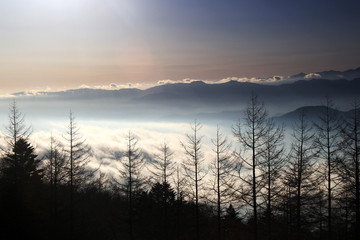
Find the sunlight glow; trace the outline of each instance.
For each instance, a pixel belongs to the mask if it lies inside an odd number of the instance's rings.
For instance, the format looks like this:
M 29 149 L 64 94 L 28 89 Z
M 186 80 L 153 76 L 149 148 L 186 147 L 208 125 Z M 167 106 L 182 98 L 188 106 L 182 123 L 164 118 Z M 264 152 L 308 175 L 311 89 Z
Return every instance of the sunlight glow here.
M 87 2 L 83 0 L 48 0 L 46 1 L 39 1 L 46 6 L 46 5 L 50 7 L 61 9 L 67 9 L 82 6 L 80 5 Z

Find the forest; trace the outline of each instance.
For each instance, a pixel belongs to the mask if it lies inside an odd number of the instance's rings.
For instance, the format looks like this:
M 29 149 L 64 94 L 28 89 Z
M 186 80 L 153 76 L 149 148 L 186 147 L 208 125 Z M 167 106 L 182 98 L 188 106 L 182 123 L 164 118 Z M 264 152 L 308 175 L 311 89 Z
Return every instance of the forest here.
M 1 152 L 0 161 L 0 239 L 7 239 L 171 239 L 186 240 L 197 239 L 221 240 L 244 239 L 294 239 L 298 240 L 313 239 L 360 239 L 360 101 L 353 100 L 351 116 L 344 118 L 336 115 L 334 102 L 328 97 L 320 110 L 317 122 L 309 120 L 303 111 L 293 125 L 289 139 L 285 137 L 285 127 L 270 119 L 264 103 L 253 93 L 240 120 L 232 126 L 232 137 L 238 140 L 232 146 L 229 139 L 219 127 L 212 139 L 212 158 L 207 161 L 212 163 L 206 167 L 203 147 L 202 124 L 195 120 L 181 145 L 187 158 L 179 163 L 171 146 L 165 141 L 159 148 L 162 153 L 148 157 L 138 145 L 138 138 L 130 130 L 126 136 L 126 150 L 116 156 L 121 166 L 113 177 L 89 166 L 90 145 L 81 134 L 74 113 L 70 112 L 64 139 L 49 138 L 49 148 L 44 156 L 37 156 L 35 145 L 30 140 L 32 129 L 27 123 L 15 100 L 9 107 L 7 124 L 3 132 L 7 145 Z

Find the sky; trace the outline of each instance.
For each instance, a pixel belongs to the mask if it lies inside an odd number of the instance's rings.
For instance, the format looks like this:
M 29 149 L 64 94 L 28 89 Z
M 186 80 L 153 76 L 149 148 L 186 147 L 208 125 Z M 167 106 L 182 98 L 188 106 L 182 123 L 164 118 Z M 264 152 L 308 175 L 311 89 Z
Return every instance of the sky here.
M 358 30 L 360 22 L 360 2 L 355 0 L 270 0 L 83 0 L 0 0 L 0 73 L 1 93 L 35 89 L 51 89 L 74 88 L 81 86 L 105 86 L 114 83 L 120 86 L 147 86 L 159 81 L 170 80 L 194 79 L 214 81 L 230 77 L 264 77 L 331 70 L 344 70 L 360 67 L 360 34 Z

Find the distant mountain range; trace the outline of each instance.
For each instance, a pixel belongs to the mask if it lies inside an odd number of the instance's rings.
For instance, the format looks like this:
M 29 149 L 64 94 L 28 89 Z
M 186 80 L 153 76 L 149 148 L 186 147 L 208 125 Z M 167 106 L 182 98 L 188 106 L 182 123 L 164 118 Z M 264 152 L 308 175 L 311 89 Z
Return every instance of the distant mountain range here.
M 142 97 L 148 95 L 148 98 L 158 99 L 158 95 L 166 96 L 165 93 L 181 91 L 187 91 L 187 93 L 195 92 L 199 93 L 196 88 L 202 88 L 207 85 L 212 86 L 208 88 L 217 88 L 223 90 L 230 90 L 225 87 L 233 87 L 238 82 L 237 88 L 254 87 L 258 85 L 264 86 L 260 83 L 258 83 L 231 81 L 220 84 L 207 84 L 201 81 L 196 81 L 189 83 L 170 83 L 153 87 L 145 90 L 134 89 L 106 90 L 101 89 L 83 88 L 63 91 L 51 92 L 41 91 L 36 93 L 36 95 L 61 96 L 73 98 L 80 97 L 107 97 L 111 96 L 122 97 Z M 286 81 L 279 81 L 280 86 L 287 86 L 293 84 L 293 82 L 304 80 L 349 80 L 360 79 L 360 66 L 359 68 L 342 71 L 338 71 L 332 70 L 313 73 L 301 73 L 283 78 Z M 15 96 L 25 96 L 30 94 L 26 92 L 18 92 L 11 94 Z M 193 91 L 188 92 L 189 88 Z M 179 93 L 179 96 L 184 94 Z M 171 96 L 176 97 L 177 95 L 173 95 Z
M 308 79 L 306 74 L 299 74 L 291 77 L 302 79 L 295 82 L 276 85 L 268 85 L 256 83 L 232 81 L 216 84 L 210 84 L 199 81 L 188 83 L 178 83 L 161 85 L 144 90 L 134 89 L 107 90 L 93 89 L 79 89 L 55 92 L 40 92 L 35 95 L 30 96 L 23 93 L 14 93 L 21 101 L 25 101 L 27 105 L 35 108 L 40 106 L 45 109 L 50 108 L 70 108 L 90 114 L 94 116 L 101 114 L 105 117 L 116 114 L 124 118 L 150 116 L 156 119 L 171 118 L 186 116 L 196 116 L 200 114 L 209 118 L 219 115 L 223 115 L 225 120 L 236 116 L 234 113 L 241 111 L 246 105 L 252 93 L 256 93 L 265 104 L 269 111 L 271 116 L 279 116 L 285 113 L 304 106 L 320 105 L 324 100 L 325 96 L 329 96 L 341 110 L 349 110 L 354 97 L 360 96 L 360 68 L 343 72 L 337 71 L 330 71 L 315 73 L 328 78 L 326 79 Z
M 336 71 L 334 70 L 311 73 L 305 74 L 307 73 L 300 73 L 289 77 L 286 79 L 294 81 L 308 79 L 318 79 L 337 80 L 343 79 L 350 80 L 360 78 L 360 66 L 359 68 L 347 70 L 345 71 Z
M 303 113 L 306 121 L 310 123 L 319 123 L 320 121 L 320 117 L 326 112 L 326 108 L 323 106 L 305 106 L 297 109 L 293 111 L 286 113 L 281 116 L 276 117 L 272 118 L 278 123 L 283 124 L 287 127 L 291 128 L 295 122 L 299 120 L 300 115 Z M 339 110 L 331 108 L 329 110 L 329 114 L 336 117 L 340 121 L 345 120 L 343 119 L 348 119 L 353 116 L 354 110 L 344 111 Z
M 284 124 L 285 127 L 291 128 L 295 122 L 299 120 L 300 115 L 303 113 L 306 121 L 310 123 L 319 123 L 320 117 L 327 109 L 323 106 L 304 106 L 292 111 L 286 113 L 282 115 L 274 117 L 269 117 L 279 124 Z M 240 120 L 243 116 L 243 111 L 223 111 L 225 112 L 211 113 L 202 113 L 186 115 L 170 115 L 164 118 L 164 120 L 169 120 L 190 121 L 196 119 L 201 120 L 205 120 L 208 122 L 230 122 L 234 123 Z M 351 117 L 354 110 L 344 111 L 339 110 L 331 108 L 329 110 L 330 114 L 337 117 L 340 121 Z

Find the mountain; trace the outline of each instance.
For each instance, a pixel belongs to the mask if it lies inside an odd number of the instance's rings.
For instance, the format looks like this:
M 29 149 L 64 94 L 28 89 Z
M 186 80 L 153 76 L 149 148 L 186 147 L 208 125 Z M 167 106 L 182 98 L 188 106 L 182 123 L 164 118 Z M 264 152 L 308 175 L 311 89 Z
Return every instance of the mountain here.
M 326 111 L 326 107 L 324 106 L 303 106 L 293 111 L 289 112 L 277 117 L 273 117 L 273 118 L 276 122 L 280 124 L 284 124 L 285 126 L 290 128 L 292 127 L 294 123 L 298 121 L 301 114 L 303 113 L 306 121 L 310 123 L 319 123 L 320 119 L 318 118 Z M 329 110 L 329 114 L 335 116 L 340 120 L 343 119 L 347 119 L 351 117 L 353 113 L 353 110 L 345 111 L 338 110 L 336 109 L 330 108 Z
M 80 98 L 108 98 L 112 97 L 125 98 L 129 98 L 133 96 L 140 96 L 143 91 L 139 89 L 131 88 L 127 89 L 111 90 L 98 89 L 84 88 L 78 89 L 72 89 L 64 91 L 48 92 L 42 91 L 34 93 L 22 92 L 13 93 L 14 96 L 19 97 L 34 97 L 39 96 L 37 97 L 45 96 L 59 98 L 75 99 Z
M 223 111 L 221 112 L 204 113 L 188 114 L 176 114 L 168 115 L 162 118 L 161 120 L 167 121 L 186 122 L 191 122 L 195 119 L 199 120 L 202 122 L 211 122 L 215 123 L 224 122 L 234 122 L 238 121 L 241 117 L 243 113 L 242 111 Z
M 307 73 L 301 73 L 293 75 L 287 78 L 286 79 L 286 80 L 291 81 L 295 81 L 307 79 L 318 79 L 337 80 L 344 79 L 348 80 L 352 80 L 356 78 L 360 78 L 360 66 L 359 68 L 347 70 L 345 71 L 338 71 L 332 70 L 305 74 Z
M 247 103 L 252 92 L 256 93 L 269 109 L 271 115 L 280 114 L 305 105 L 315 105 L 319 104 L 323 101 L 325 96 L 331 97 L 340 108 L 349 108 L 351 102 L 355 96 L 359 95 L 360 83 L 360 79 L 348 80 L 334 80 L 314 79 L 312 80 L 303 80 L 292 83 L 277 85 L 267 85 L 252 83 L 232 81 L 220 84 L 208 84 L 201 82 L 195 82 L 188 84 L 173 84 L 155 87 L 151 89 L 144 90 L 141 96 L 133 98 L 133 102 L 139 103 L 156 105 L 171 108 L 178 107 L 184 110 L 199 110 L 202 112 L 237 111 L 242 109 Z
M 164 100 L 162 97 L 165 92 L 168 99 L 181 99 L 188 100 L 187 98 L 202 100 L 208 100 L 216 102 L 220 100 L 223 101 L 229 101 L 242 100 L 244 96 L 248 97 L 249 93 L 254 92 L 263 98 L 280 98 L 283 96 L 312 97 L 321 95 L 323 96 L 328 95 L 340 97 L 359 94 L 358 90 L 360 86 L 360 78 L 351 81 L 345 80 L 338 80 L 330 81 L 322 79 L 303 80 L 292 83 L 280 85 L 266 85 L 254 83 L 231 81 L 220 84 L 207 84 L 203 82 L 195 82 L 188 84 L 172 84 L 160 86 L 145 90 L 141 100 L 147 101 L 152 100 Z
M 360 78 L 360 67 L 356 69 L 354 69 L 343 71 L 333 71 L 335 70 L 319 72 L 317 73 L 321 75 L 321 78 L 326 79 L 332 80 L 339 79 L 346 79 L 351 80 L 356 78 Z
M 129 119 L 136 117 L 140 118 L 149 117 L 156 119 L 165 118 L 169 116 L 180 116 L 184 115 L 195 116 L 200 113 L 207 113 L 209 118 L 217 118 L 210 115 L 222 112 L 228 119 L 236 117 L 227 113 L 241 111 L 246 106 L 251 94 L 256 93 L 265 104 L 271 116 L 279 116 L 294 109 L 304 106 L 311 106 L 321 104 L 325 96 L 329 96 L 340 109 L 350 109 L 350 105 L 354 98 L 360 94 L 360 77 L 352 80 L 343 79 L 337 80 L 318 79 L 304 80 L 276 85 L 270 85 L 247 82 L 230 81 L 225 83 L 211 84 L 198 81 L 187 83 L 166 84 L 153 87 L 146 90 L 134 89 L 107 90 L 86 88 L 55 92 L 39 92 L 33 95 L 22 92 L 13 94 L 28 107 L 34 109 L 39 108 L 50 111 L 62 112 L 62 109 L 72 109 L 86 114 L 93 117 L 119 117 Z M 336 71 L 318 72 L 329 77 L 341 74 L 348 76 L 356 76 L 360 70 L 360 68 L 342 72 Z M 8 101 L 1 99 L 0 103 L 6 108 Z M 298 77 L 305 78 L 306 74 L 299 74 Z

